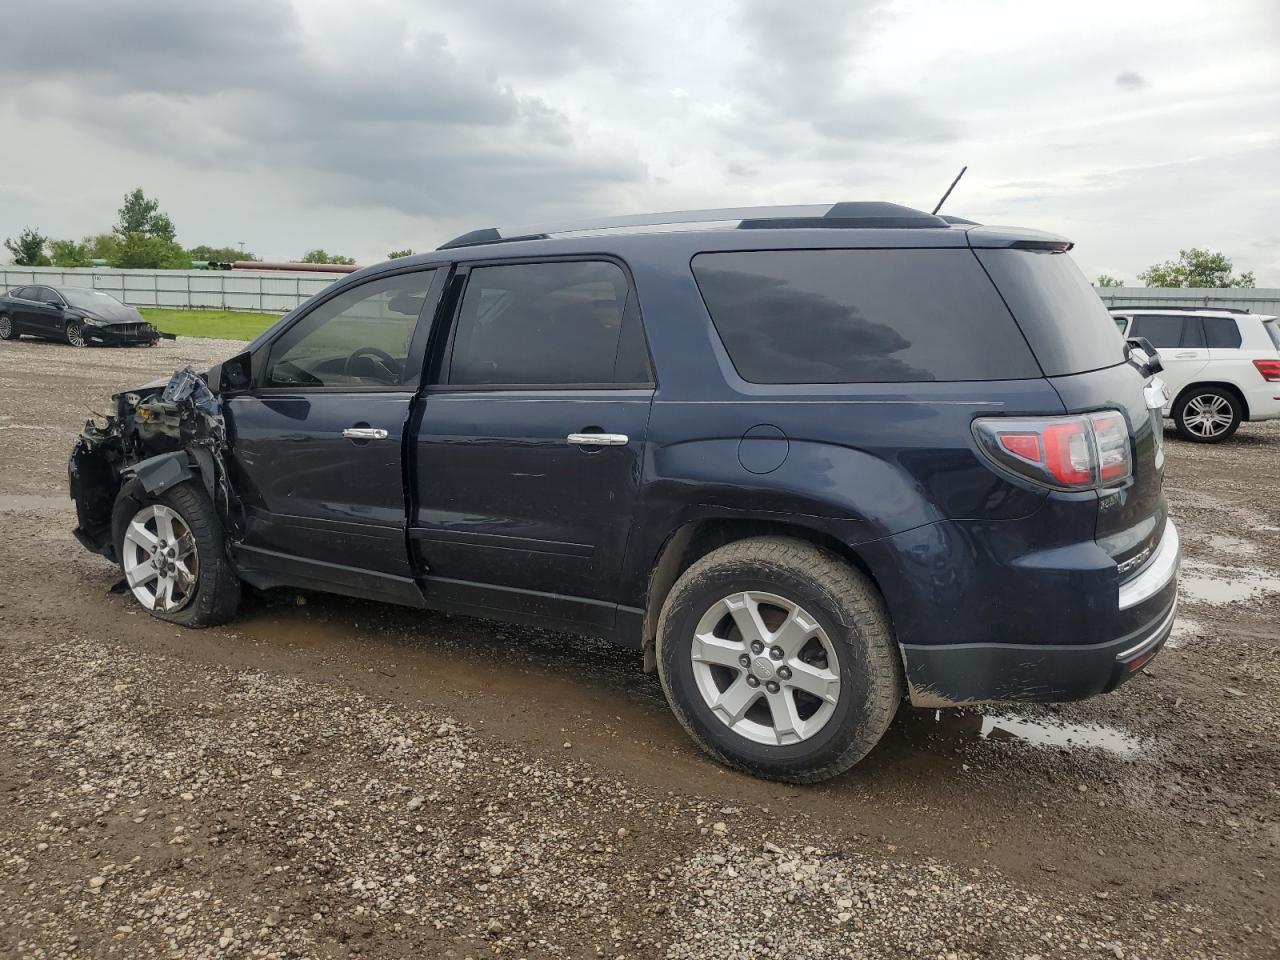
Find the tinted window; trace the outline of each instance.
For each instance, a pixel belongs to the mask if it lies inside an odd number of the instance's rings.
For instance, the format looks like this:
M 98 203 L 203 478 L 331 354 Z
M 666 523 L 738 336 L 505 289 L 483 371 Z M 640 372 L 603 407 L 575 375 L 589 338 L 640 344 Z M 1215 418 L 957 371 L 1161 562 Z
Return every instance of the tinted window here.
M 1114 321 L 1118 330 L 1123 334 L 1129 318 L 1121 316 L 1114 316 Z
M 10 294 L 19 299 L 28 300 L 32 300 L 36 299 L 35 294 L 35 288 L 27 286 L 16 288 Z
M 969 250 L 839 250 L 775 251 L 699 254 L 693 261 L 694 274 L 716 328 L 739 375 L 754 383 L 809 383 L 946 381 L 1031 378 L 1041 375 L 1022 335 Z
M 47 287 L 34 287 L 29 289 L 34 290 L 34 299 L 47 304 L 61 304 L 61 297 L 54 291 Z
M 1263 321 L 1263 326 L 1278 350 L 1280 350 L 1280 326 L 1275 319 Z
M 418 372 L 407 363 L 410 343 L 429 291 L 433 270 L 398 275 L 358 285 L 319 305 L 290 327 L 272 346 L 266 385 L 281 387 L 388 387 L 415 382 Z
M 1236 320 L 1229 317 L 1202 317 L 1202 321 L 1206 344 L 1209 348 L 1240 348 L 1242 341 L 1241 335 Z
M 547 262 L 479 267 L 471 270 L 459 310 L 448 382 L 459 385 L 543 385 L 637 383 L 650 380 L 638 310 L 628 302 L 629 289 L 625 272 L 615 264 L 604 262 Z
M 1143 337 L 1150 341 L 1153 346 L 1159 349 L 1177 348 L 1183 346 L 1184 332 L 1186 317 L 1142 315 L 1134 318 L 1131 335 L 1137 337 Z
M 1123 339 L 1098 295 L 1066 253 L 1010 249 L 976 250 L 978 256 L 1008 304 L 1046 374 L 1052 376 L 1071 374 L 1115 365 L 1124 361 Z

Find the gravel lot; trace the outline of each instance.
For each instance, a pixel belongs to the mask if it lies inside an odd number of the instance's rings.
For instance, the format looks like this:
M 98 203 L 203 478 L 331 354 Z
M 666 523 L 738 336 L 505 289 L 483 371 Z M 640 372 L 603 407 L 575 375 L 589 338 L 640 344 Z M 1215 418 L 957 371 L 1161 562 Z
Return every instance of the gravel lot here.
M 151 620 L 127 597 L 109 592 L 119 572 L 73 542 L 65 458 L 86 414 L 115 390 L 231 355 L 239 343 L 182 339 L 150 349 L 84 351 L 27 340 L 0 347 L 0 956 L 683 958 L 1131 958 L 1275 957 L 1280 951 L 1280 423 L 1244 426 L 1231 444 L 1203 449 L 1169 438 L 1168 494 L 1187 549 L 1183 613 L 1174 641 L 1147 673 L 1112 695 L 1082 704 L 991 713 L 903 711 L 883 743 L 852 772 L 820 788 L 792 788 L 755 781 L 714 767 L 686 741 L 636 654 L 592 640 L 291 591 L 247 596 L 242 618 L 228 627 L 193 633 Z

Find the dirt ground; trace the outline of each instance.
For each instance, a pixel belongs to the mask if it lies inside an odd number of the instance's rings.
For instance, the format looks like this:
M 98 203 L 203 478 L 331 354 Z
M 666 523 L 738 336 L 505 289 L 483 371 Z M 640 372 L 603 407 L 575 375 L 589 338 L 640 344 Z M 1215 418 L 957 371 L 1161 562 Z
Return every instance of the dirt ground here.
M 983 713 L 903 711 L 881 745 L 848 775 L 816 788 L 794 788 L 752 780 L 712 765 L 685 739 L 636 654 L 593 640 L 292 591 L 247 595 L 241 619 L 225 628 L 189 632 L 148 618 L 128 596 L 110 592 L 119 572 L 74 542 L 64 463 L 85 417 L 114 391 L 231 355 L 237 343 L 180 339 L 151 349 L 82 351 L 26 340 L 0 349 L 0 956 L 683 958 L 1131 958 L 1274 957 L 1280 946 L 1280 423 L 1247 425 L 1219 448 L 1168 440 L 1167 491 L 1186 546 L 1182 614 L 1174 639 L 1148 672 L 1111 695 L 1081 704 Z

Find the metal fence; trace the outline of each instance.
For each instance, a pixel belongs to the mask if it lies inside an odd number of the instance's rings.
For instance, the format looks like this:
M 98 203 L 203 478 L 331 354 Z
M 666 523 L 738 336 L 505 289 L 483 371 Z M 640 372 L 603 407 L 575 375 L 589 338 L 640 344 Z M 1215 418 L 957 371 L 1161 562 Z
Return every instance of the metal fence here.
M 26 284 L 41 284 L 95 288 L 109 293 L 128 304 L 141 307 L 192 308 L 283 313 L 294 308 L 346 274 L 298 273 L 279 271 L 123 270 L 104 268 L 75 268 L 0 266 L 0 290 Z
M 1235 308 L 1246 309 L 1255 314 L 1280 315 L 1280 288 L 1118 288 L 1110 287 L 1097 290 L 1108 306 L 1120 305 L 1145 308 L 1167 306 L 1214 308 Z

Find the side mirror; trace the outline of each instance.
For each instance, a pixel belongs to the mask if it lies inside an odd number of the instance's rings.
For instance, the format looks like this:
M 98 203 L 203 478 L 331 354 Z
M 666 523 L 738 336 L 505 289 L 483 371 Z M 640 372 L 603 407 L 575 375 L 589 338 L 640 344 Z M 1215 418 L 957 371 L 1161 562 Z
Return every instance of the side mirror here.
M 1138 362 L 1140 366 L 1144 367 L 1148 375 L 1160 373 L 1164 369 L 1159 353 L 1146 337 L 1129 337 L 1126 341 L 1130 358 Z
M 218 381 L 219 393 L 228 394 L 240 392 L 248 389 L 252 386 L 251 353 L 244 352 L 222 363 Z

